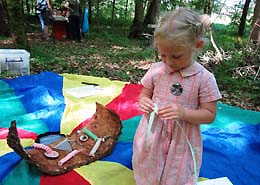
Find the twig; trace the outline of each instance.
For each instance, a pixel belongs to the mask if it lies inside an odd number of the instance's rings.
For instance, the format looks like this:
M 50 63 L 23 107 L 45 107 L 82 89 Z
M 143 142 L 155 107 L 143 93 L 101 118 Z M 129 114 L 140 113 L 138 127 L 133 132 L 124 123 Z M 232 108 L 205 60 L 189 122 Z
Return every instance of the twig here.
M 216 58 L 217 56 L 219 60 L 222 60 L 223 59 L 222 55 L 220 51 L 215 43 L 212 32 L 212 30 L 210 30 L 210 39 L 213 46 L 217 53 L 217 54 Z
M 218 15 L 215 17 L 214 21 L 211 22 L 214 23 L 221 13 L 224 6 L 225 6 L 226 0 L 225 0 L 222 5 L 222 6 L 219 11 Z
M 260 66 L 259 65 L 258 70 L 254 78 L 254 82 L 256 80 L 260 70 Z

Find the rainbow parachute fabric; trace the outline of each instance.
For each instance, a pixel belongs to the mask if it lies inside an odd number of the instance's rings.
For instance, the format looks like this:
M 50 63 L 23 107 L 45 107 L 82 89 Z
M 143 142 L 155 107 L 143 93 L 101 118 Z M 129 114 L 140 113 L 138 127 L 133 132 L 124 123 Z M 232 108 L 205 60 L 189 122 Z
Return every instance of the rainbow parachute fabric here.
M 112 81 L 106 78 L 93 77 L 89 76 L 65 74 L 60 75 L 52 72 L 44 72 L 36 75 L 24 76 L 13 79 L 4 79 L 0 80 L 0 185 L 12 185 L 16 184 L 25 185 L 69 185 L 73 184 L 82 185 L 134 185 L 132 166 L 131 162 L 132 158 L 132 148 L 134 135 L 142 114 L 138 109 L 137 98 L 141 90 L 141 85 L 127 83 L 119 81 Z M 6 140 L 8 133 L 8 129 L 12 120 L 17 120 L 18 133 L 23 147 L 31 146 L 35 141 L 38 135 L 50 132 L 57 132 L 67 135 L 88 122 L 89 118 L 95 113 L 95 103 L 98 102 L 114 110 L 119 114 L 123 125 L 123 129 L 119 139 L 110 155 L 88 165 L 82 166 L 69 172 L 59 176 L 49 176 L 41 173 L 35 168 L 30 165 L 8 147 Z M 216 120 L 211 125 L 202 125 L 201 128 L 203 136 L 203 159 L 200 177 L 210 178 L 228 177 L 234 185 L 259 185 L 260 173 L 260 112 L 249 111 L 219 103 Z

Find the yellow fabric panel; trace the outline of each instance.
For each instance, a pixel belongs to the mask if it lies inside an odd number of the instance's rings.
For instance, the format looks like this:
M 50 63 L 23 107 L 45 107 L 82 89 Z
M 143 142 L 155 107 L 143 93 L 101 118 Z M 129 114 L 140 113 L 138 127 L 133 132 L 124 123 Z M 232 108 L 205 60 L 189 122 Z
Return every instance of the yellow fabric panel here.
M 198 178 L 198 182 L 204 181 L 209 179 L 207 179 L 207 178 L 200 177 Z
M 123 185 L 135 185 L 135 182 L 133 176 L 133 171 L 129 169 L 118 163 L 105 161 L 98 161 L 94 162 L 76 169 L 74 170 L 78 173 L 93 185 L 114 185 L 118 184 Z
M 0 151 L 0 155 L 4 155 L 5 154 L 13 151 L 14 150 L 10 148 L 7 144 L 7 140 L 5 139 L 1 139 L 0 142 L 0 147 L 1 145 Z M 35 141 L 32 139 L 22 139 L 20 140 L 23 147 L 31 146 Z
M 61 133 L 66 135 L 71 133 L 72 130 L 82 122 L 88 118 L 89 118 L 95 113 L 96 109 L 96 102 L 105 105 L 112 101 L 116 97 L 120 94 L 122 90 L 126 83 L 121 81 L 112 81 L 106 78 L 95 77 L 91 76 L 79 75 L 66 74 L 62 74 L 63 78 L 63 93 L 66 105 L 61 122 Z M 87 86 L 81 82 L 98 84 L 98 88 L 109 88 L 112 90 L 109 94 L 95 95 L 83 97 L 76 97 L 67 92 L 69 89 L 81 87 L 83 88 Z

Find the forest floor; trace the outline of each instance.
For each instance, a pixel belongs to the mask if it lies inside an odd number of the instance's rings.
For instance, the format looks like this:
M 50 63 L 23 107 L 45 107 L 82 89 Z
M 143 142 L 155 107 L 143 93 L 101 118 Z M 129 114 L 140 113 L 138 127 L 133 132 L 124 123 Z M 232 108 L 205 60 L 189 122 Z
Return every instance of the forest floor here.
M 154 53 L 153 48 L 144 41 L 129 40 L 120 36 L 110 35 L 112 33 L 104 32 L 101 37 L 100 34 L 85 35 L 81 43 L 70 41 L 66 39 L 61 40 L 51 39 L 48 41 L 41 41 L 39 33 L 33 33 L 29 34 L 30 50 L 31 55 L 30 60 L 30 71 L 32 75 L 44 71 L 53 71 L 60 74 L 65 73 L 77 74 L 106 77 L 112 80 L 116 80 L 127 81 L 133 83 L 138 83 L 149 67 L 154 61 Z M 234 91 L 227 89 L 220 89 L 223 96 L 221 102 L 244 109 L 256 111 L 260 111 L 260 107 L 259 102 L 252 100 L 248 94 L 238 90 Z M 5 48 L 12 47 L 12 40 L 1 40 L 0 43 L 1 48 Z M 127 33 L 120 33 L 124 35 Z

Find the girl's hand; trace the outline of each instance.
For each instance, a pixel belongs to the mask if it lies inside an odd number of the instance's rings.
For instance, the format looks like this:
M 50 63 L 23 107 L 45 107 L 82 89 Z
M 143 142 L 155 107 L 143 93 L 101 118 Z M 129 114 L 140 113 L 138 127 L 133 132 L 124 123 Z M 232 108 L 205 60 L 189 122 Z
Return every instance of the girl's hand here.
M 147 97 L 140 97 L 139 102 L 139 107 L 141 111 L 145 113 L 149 113 L 153 111 L 154 105 L 153 101 L 149 98 Z
M 181 105 L 173 104 L 169 104 L 165 105 L 160 108 L 159 108 L 158 112 L 158 116 L 162 119 L 170 120 L 171 119 L 183 119 L 185 114 L 185 109 Z

